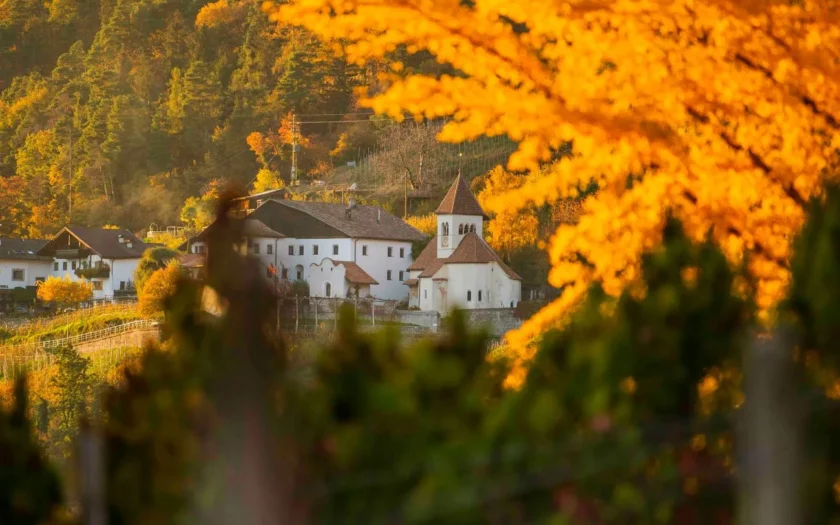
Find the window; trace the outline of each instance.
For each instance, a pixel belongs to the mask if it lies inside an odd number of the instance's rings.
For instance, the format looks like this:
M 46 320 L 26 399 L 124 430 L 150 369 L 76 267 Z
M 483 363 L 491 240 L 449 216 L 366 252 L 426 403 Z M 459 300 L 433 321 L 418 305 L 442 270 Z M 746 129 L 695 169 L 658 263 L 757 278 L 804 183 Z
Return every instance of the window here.
M 393 255 L 393 249 L 392 247 L 388 247 L 387 250 L 387 255 L 388 257 L 392 257 Z
M 325 282 L 325 296 L 327 297 L 331 297 L 331 291 L 332 293 L 331 287 L 331 283 L 327 282 L 326 284 Z
M 289 246 L 288 249 L 288 254 L 292 256 L 294 256 L 294 246 Z
M 405 272 L 401 271 L 399 273 L 399 280 L 402 282 L 404 279 L 404 273 Z
M 25 274 L 24 269 L 13 269 L 12 272 L 12 281 L 24 281 L 25 279 Z
M 56 262 L 54 264 L 54 271 L 59 271 L 59 264 L 60 263 Z
M 332 250 L 333 255 L 338 255 L 339 253 L 339 245 L 335 244 L 334 246 L 333 244 L 333 252 Z
M 124 291 L 126 288 L 126 282 L 124 281 L 120 281 L 119 290 Z
M 449 234 L 449 224 L 445 222 L 441 224 L 441 235 L 444 236 L 448 236 Z
M 302 245 L 300 245 L 298 249 L 298 253 L 300 256 L 304 255 L 304 246 Z
M 93 291 L 102 291 L 103 289 L 103 282 L 101 281 L 93 281 L 91 282 Z
M 468 290 L 467 293 L 467 301 L 470 302 L 471 302 L 472 298 L 472 295 L 470 290 Z
M 62 266 L 63 271 L 66 271 L 68 267 L 68 264 L 65 260 L 62 265 Z
M 299 280 L 303 280 L 303 268 L 299 264 L 296 270 L 296 279 Z
M 288 269 L 284 268 L 282 271 L 282 278 L 284 279 L 288 279 Z
M 482 292 L 480 289 L 478 292 L 477 299 L 478 297 L 478 302 L 481 302 L 482 300 Z
M 263 200 L 261 199 L 257 199 L 256 202 L 256 207 L 260 207 L 263 203 Z
M 363 245 L 362 248 L 362 254 L 363 256 L 367 256 L 368 252 L 368 248 L 367 245 Z
M 319 247 L 318 245 L 314 245 L 313 248 L 313 255 L 318 255 L 319 253 Z
M 270 244 L 268 244 L 266 248 L 266 252 L 268 255 L 272 255 L 273 253 L 273 246 Z
M 43 277 L 38 277 L 34 279 L 37 286 L 38 283 L 42 283 L 45 282 L 46 279 Z
M 389 270 L 387 272 L 387 280 L 392 280 L 392 272 L 393 271 Z
M 400 248 L 400 258 L 404 258 L 405 256 L 405 248 Z
M 260 244 L 255 242 L 253 245 L 253 253 L 256 254 L 260 254 Z
M 458 233 L 460 234 L 464 234 L 464 225 L 462 224 L 460 225 L 459 226 Z
M 473 225 L 470 225 L 470 232 L 475 233 L 476 231 L 476 227 L 473 223 Z

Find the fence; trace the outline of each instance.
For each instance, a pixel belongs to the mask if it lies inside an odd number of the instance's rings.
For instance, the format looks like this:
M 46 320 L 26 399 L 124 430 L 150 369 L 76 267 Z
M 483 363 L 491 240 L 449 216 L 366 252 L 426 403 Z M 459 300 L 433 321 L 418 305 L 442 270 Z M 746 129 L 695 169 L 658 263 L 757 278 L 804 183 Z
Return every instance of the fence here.
M 136 308 L 137 300 L 133 299 L 122 299 L 110 301 L 92 301 L 89 306 L 79 308 L 69 312 L 60 312 L 32 317 L 23 317 L 0 320 L 0 327 L 10 331 L 19 331 L 24 328 L 31 326 L 30 332 L 47 330 L 57 325 L 70 323 L 91 315 L 97 315 L 101 313 L 120 312 L 127 312 Z

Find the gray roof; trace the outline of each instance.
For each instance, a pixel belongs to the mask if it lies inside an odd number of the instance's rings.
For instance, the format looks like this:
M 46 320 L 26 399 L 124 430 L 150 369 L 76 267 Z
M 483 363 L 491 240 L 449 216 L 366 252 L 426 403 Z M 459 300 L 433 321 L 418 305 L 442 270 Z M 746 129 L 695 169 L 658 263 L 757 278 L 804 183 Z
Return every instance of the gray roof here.
M 65 227 L 51 240 L 45 244 L 39 252 L 44 255 L 53 255 L 56 249 L 61 249 L 55 245 L 56 240 L 66 233 L 74 237 L 104 259 L 127 259 L 140 258 L 149 246 L 144 243 L 131 232 L 127 230 L 78 227 Z M 120 242 L 120 239 L 125 240 L 129 242 Z M 130 242 L 131 248 L 127 247 Z
M 0 238 L 0 259 L 5 260 L 47 260 L 50 258 L 38 256 L 37 253 L 47 242 L 46 240 L 30 239 Z
M 420 232 L 406 223 L 401 219 L 377 207 L 357 204 L 347 217 L 348 206 L 344 204 L 287 200 L 274 200 L 266 202 L 261 206 L 272 205 L 282 205 L 303 212 L 352 238 L 412 241 L 424 240 L 426 237 Z

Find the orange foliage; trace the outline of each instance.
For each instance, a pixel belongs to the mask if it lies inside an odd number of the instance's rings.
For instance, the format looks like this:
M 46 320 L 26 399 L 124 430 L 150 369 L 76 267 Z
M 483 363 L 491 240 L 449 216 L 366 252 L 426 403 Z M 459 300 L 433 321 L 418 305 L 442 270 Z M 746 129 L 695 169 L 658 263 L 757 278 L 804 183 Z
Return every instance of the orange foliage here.
M 434 213 L 430 213 L 422 216 L 410 216 L 406 217 L 405 222 L 427 236 L 435 236 L 437 229 L 437 217 Z
M 68 277 L 64 278 L 51 276 L 44 281 L 37 284 L 37 296 L 41 301 L 53 303 L 66 304 L 77 303 L 90 300 L 93 296 L 92 290 L 89 283 L 81 281 L 73 281 Z
M 198 27 L 203 27 L 212 28 L 228 24 L 240 18 L 244 13 L 246 7 L 243 2 L 235 2 L 231 4 L 226 0 L 219 0 L 203 6 L 196 17 L 195 24 Z
M 264 4 L 274 21 L 301 25 L 325 39 L 343 41 L 350 61 L 385 60 L 400 45 L 410 53 L 426 51 L 463 74 L 459 76 L 382 73 L 387 89 L 364 100 L 365 105 L 400 120 L 406 112 L 424 118 L 451 117 L 438 138 L 456 143 L 483 135 L 507 135 L 520 144 L 508 167 L 533 173 L 524 184 L 487 202 L 490 211 L 503 212 L 571 197 L 594 182 L 600 189 L 583 203 L 580 221 L 560 226 L 548 244 L 552 268 L 550 284 L 564 288 L 562 296 L 506 338 L 513 348 L 523 348 L 548 327 L 559 325 L 596 281 L 613 296 L 638 277 L 641 254 L 659 245 L 662 224 L 669 211 L 681 220 L 690 236 L 699 240 L 709 232 L 734 265 L 749 255 L 749 269 L 758 281 L 756 300 L 765 311 L 781 298 L 789 280 L 790 241 L 804 221 L 803 207 L 836 172 L 836 149 L 840 142 L 840 63 L 834 56 L 840 47 L 840 25 L 834 3 L 824 0 L 784 1 L 752 0 L 592 2 L 588 0 L 515 2 L 500 0 L 402 2 L 398 0 L 296 0 L 278 5 Z M 542 172 L 538 170 L 562 144 L 572 140 L 573 154 Z

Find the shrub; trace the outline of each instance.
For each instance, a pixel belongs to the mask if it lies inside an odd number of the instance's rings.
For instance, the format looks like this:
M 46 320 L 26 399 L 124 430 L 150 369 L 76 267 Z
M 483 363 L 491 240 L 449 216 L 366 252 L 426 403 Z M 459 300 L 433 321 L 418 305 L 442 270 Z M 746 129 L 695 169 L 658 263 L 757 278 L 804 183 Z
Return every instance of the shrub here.
M 63 305 L 72 304 L 77 304 L 92 299 L 93 293 L 89 283 L 82 281 L 73 281 L 69 277 L 63 278 L 50 276 L 45 281 L 38 283 L 37 290 L 37 296 L 41 301 Z

